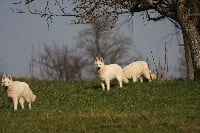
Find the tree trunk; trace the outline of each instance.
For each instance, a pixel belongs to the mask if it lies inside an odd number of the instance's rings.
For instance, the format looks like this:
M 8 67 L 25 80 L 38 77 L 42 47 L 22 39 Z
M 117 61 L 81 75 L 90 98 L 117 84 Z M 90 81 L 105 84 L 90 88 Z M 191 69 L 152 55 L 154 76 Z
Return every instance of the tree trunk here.
M 177 10 L 177 15 L 179 24 L 181 25 L 183 34 L 185 47 L 186 51 L 184 52 L 188 52 L 187 48 L 190 48 L 192 60 L 192 62 L 194 70 L 194 79 L 200 79 L 200 36 L 198 32 L 197 25 L 197 21 L 194 21 L 195 17 L 194 19 L 195 16 L 191 16 L 191 12 L 190 14 L 189 9 L 187 6 L 187 4 L 185 0 L 180 0 L 179 6 Z M 186 54 L 186 59 L 189 58 L 189 53 Z M 188 61 L 190 60 L 185 60 Z M 186 62 L 189 63 L 191 62 Z
M 194 78 L 194 72 L 192 60 L 191 52 L 189 42 L 188 43 L 187 39 L 185 35 L 183 35 L 184 41 L 185 55 L 186 62 L 187 68 L 186 66 L 187 70 L 187 77 L 189 80 L 193 80 Z

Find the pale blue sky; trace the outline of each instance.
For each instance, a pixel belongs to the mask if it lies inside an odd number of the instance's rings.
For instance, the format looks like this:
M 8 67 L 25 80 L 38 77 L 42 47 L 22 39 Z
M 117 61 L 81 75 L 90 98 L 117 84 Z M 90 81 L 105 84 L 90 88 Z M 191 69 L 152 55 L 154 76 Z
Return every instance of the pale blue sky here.
M 75 37 L 77 37 L 79 31 L 87 27 L 84 25 L 74 25 L 70 24 L 69 18 L 56 18 L 50 26 L 50 30 L 49 31 L 45 20 L 39 16 L 27 14 L 18 14 L 14 13 L 9 9 L 12 5 L 10 1 L 5 0 L 1 0 L 0 3 L 0 59 L 1 59 L 0 63 L 2 67 L 1 69 L 6 73 L 10 73 L 15 76 L 29 76 L 28 65 L 31 55 L 30 55 L 33 44 L 36 47 L 44 43 L 51 44 L 52 41 L 56 42 L 59 45 L 67 44 L 71 45 L 75 44 Z M 139 17 L 135 17 L 133 33 L 129 32 L 128 27 L 126 24 L 121 27 L 121 32 L 133 38 L 133 44 L 137 46 L 137 49 L 143 53 L 145 58 L 150 56 L 150 51 L 153 51 L 154 57 L 158 60 L 159 56 L 163 61 L 164 57 L 162 59 L 161 56 L 164 56 L 164 45 L 163 38 L 168 34 L 174 32 L 174 28 L 169 22 L 165 20 L 160 22 L 145 22 Z M 170 48 L 168 50 L 169 54 L 168 56 L 170 64 L 175 68 L 178 64 L 178 45 L 174 43 L 176 43 L 177 36 L 173 36 L 171 41 L 169 37 L 167 46 Z M 173 70 L 170 75 L 177 77 L 178 73 Z

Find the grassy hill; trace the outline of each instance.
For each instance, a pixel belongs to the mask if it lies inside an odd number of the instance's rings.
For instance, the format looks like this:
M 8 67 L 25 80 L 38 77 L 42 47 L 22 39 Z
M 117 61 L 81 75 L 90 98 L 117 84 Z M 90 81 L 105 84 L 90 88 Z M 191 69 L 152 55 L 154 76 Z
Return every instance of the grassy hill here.
M 36 100 L 32 105 L 32 110 L 28 110 L 26 105 L 25 111 L 18 108 L 17 112 L 7 108 L 5 97 L 0 92 L 0 132 L 35 132 L 39 133 L 42 132 L 171 132 L 200 132 L 200 81 L 192 81 L 182 80 L 158 82 L 146 83 L 134 83 L 124 84 L 123 89 L 119 88 L 117 83 L 113 83 L 109 92 L 100 90 L 102 89 L 98 81 L 50 81 L 28 80 L 30 87 L 37 96 Z

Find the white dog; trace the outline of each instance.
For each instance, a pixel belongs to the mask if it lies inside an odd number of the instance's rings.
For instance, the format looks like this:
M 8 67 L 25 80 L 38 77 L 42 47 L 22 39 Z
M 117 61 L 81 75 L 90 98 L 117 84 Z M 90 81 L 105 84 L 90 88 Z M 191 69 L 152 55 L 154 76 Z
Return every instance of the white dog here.
M 14 110 L 17 110 L 18 100 L 20 104 L 22 109 L 24 109 L 24 102 L 27 102 L 30 110 L 31 108 L 31 103 L 35 101 L 36 97 L 37 96 L 33 94 L 33 93 L 29 87 L 29 85 L 27 83 L 18 81 L 14 81 L 12 80 L 12 76 L 10 75 L 5 75 L 5 73 L 2 77 L 2 83 L 3 91 L 7 94 L 8 100 L 8 101 L 12 103 L 12 106 L 14 106 Z
M 98 71 L 98 75 L 101 81 L 101 85 L 103 90 L 105 90 L 105 83 L 108 91 L 110 90 L 110 80 L 115 79 L 117 79 L 121 88 L 122 88 L 122 81 L 125 81 L 123 82 L 128 83 L 128 79 L 125 77 L 122 69 L 118 64 L 115 64 L 105 65 L 102 57 L 99 58 L 97 57 L 96 56 L 95 65 Z
M 126 78 L 130 79 L 131 77 L 133 80 L 133 82 L 137 82 L 139 79 L 141 83 L 142 81 L 143 83 L 143 77 L 147 79 L 150 83 L 152 79 L 151 78 L 151 72 L 149 68 L 147 63 L 144 61 L 137 61 L 135 62 L 134 62 L 124 67 L 123 70 L 126 77 Z

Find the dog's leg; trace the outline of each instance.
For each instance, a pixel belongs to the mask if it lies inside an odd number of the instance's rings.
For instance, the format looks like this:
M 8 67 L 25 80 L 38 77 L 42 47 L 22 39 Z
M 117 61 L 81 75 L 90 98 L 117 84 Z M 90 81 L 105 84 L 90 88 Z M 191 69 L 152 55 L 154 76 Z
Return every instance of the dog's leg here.
M 23 110 L 24 108 L 24 102 L 25 102 L 23 97 L 22 96 L 19 100 L 20 105 Z
M 13 98 L 14 110 L 17 110 L 18 100 L 18 98 L 16 97 Z
M 118 80 L 120 87 L 121 89 L 122 87 L 122 80 Z
M 31 102 L 28 103 L 29 109 L 31 109 Z
M 105 90 L 105 85 L 101 80 L 101 85 L 103 90 Z
M 137 82 L 137 77 L 135 76 L 131 77 L 133 78 L 133 82 Z
M 120 88 L 122 88 L 122 77 L 117 77 L 117 80 L 119 84 Z
M 31 100 L 27 97 L 26 96 L 25 101 L 28 102 L 28 108 L 31 109 Z
M 140 78 L 140 82 L 143 82 L 143 76 L 141 74 Z
M 106 81 L 107 91 L 111 90 L 110 89 L 110 80 L 106 80 L 105 83 Z

